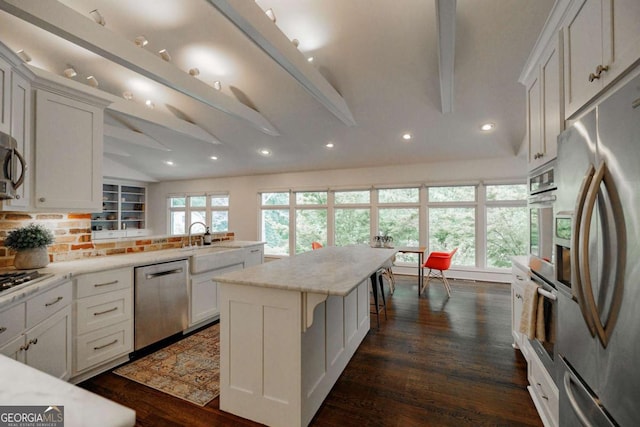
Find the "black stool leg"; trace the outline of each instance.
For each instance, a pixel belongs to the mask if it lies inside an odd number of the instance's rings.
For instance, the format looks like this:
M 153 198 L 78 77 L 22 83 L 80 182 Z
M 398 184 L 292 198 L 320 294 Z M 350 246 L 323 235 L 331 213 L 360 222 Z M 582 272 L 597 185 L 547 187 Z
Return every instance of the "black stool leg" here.
M 384 310 L 385 320 L 387 320 L 386 303 L 384 289 L 384 285 L 383 276 L 380 271 L 377 273 L 380 290 L 382 298 L 382 305 Z
M 377 277 L 379 277 L 378 273 L 376 271 L 371 277 L 372 292 L 373 292 L 375 308 L 375 312 L 377 320 L 377 328 L 379 329 L 380 324 L 379 319 L 378 293 L 376 282 Z

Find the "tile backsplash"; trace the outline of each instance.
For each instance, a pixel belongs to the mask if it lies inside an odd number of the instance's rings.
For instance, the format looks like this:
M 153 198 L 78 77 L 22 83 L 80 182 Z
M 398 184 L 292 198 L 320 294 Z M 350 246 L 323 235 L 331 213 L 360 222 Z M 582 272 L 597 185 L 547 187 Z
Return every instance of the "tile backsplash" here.
M 55 237 L 54 243 L 48 247 L 49 258 L 51 262 L 75 260 L 90 257 L 116 255 L 130 253 L 143 252 L 182 247 L 185 237 L 177 236 L 169 236 L 140 237 L 133 239 L 101 240 L 93 241 L 91 231 L 91 214 L 86 213 L 0 213 L 0 267 L 12 267 L 15 252 L 4 246 L 4 240 L 8 233 L 14 229 L 33 223 L 40 223 L 52 231 Z M 213 233 L 213 241 L 234 240 L 234 232 Z

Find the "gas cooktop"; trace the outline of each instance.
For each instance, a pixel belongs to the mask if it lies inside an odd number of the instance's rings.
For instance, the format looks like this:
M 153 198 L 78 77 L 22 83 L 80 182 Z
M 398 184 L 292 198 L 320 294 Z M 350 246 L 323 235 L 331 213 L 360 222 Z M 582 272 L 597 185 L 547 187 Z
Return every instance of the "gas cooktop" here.
M 0 273 L 0 295 L 3 295 L 21 285 L 32 284 L 52 276 L 52 274 L 44 274 L 37 271 L 14 271 L 8 272 Z

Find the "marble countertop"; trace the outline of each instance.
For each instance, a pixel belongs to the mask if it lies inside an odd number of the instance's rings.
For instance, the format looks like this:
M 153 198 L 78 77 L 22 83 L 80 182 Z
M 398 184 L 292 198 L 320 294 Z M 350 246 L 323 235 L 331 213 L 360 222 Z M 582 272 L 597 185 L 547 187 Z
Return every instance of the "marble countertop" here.
M 82 427 L 86 426 L 107 427 L 123 427 L 135 425 L 135 411 L 126 407 L 42 372 L 0 354 L 0 377 L 4 384 L 11 384 L 11 387 L 0 387 L 0 401 L 6 411 L 11 409 L 6 406 L 24 406 L 28 405 L 47 406 L 64 406 L 64 427 Z
M 332 295 L 345 296 L 354 288 L 383 265 L 389 264 L 398 249 L 388 249 L 374 248 L 364 245 L 339 247 L 327 247 L 286 258 L 218 276 L 214 279 L 222 282 L 227 283 Z
M 34 283 L 17 286 L 8 291 L 0 292 L 0 309 L 36 293 L 57 285 L 62 281 L 71 277 L 105 270 L 138 266 L 184 259 L 206 255 L 212 252 L 235 251 L 243 248 L 257 246 L 265 243 L 257 241 L 226 241 L 210 245 L 193 248 L 169 249 L 146 252 L 138 252 L 129 254 L 94 257 L 89 257 L 79 260 L 50 263 L 47 267 L 36 270 L 44 274 L 52 274 L 50 278 Z M 13 269 L 7 269 L 3 271 L 16 271 Z

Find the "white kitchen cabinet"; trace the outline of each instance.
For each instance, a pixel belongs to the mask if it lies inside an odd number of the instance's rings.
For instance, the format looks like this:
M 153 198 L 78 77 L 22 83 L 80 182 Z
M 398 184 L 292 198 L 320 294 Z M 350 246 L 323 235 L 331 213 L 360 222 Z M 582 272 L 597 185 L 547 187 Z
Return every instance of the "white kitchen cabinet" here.
M 527 114 L 528 160 L 529 170 L 532 170 L 557 157 L 557 137 L 564 128 L 564 120 L 562 100 L 562 90 L 561 79 L 562 75 L 561 60 L 561 47 L 557 37 L 552 39 L 548 46 L 543 52 L 536 66 L 530 82 L 527 86 Z
M 103 108 L 41 89 L 36 89 L 35 161 L 35 206 L 39 209 L 51 209 L 78 210 L 98 212 L 102 207 Z
M 523 270 L 514 263 L 512 267 L 511 300 L 512 316 L 511 316 L 513 343 L 514 348 L 522 350 L 524 341 L 528 339 L 522 335 L 519 331 L 520 322 L 523 306 L 524 288 L 529 279 L 529 274 L 527 271 Z
M 119 359 L 128 355 L 133 349 L 133 268 L 125 268 L 81 275 L 76 278 L 74 284 L 74 304 L 73 373 L 74 378 L 89 371 L 96 370 L 103 371 L 110 368 L 119 363 Z
M 0 314 L 0 321 L 9 327 L 0 325 L 0 329 L 6 327 L 10 337 L 8 341 L 0 341 L 0 353 L 61 379 L 69 379 L 71 370 L 71 282 L 65 281 L 59 285 L 29 298 L 25 301 L 3 310 Z
M 565 113 L 568 118 L 595 97 L 600 91 L 613 82 L 640 58 L 640 3 L 636 0 L 575 0 L 568 9 L 564 28 L 564 69 Z
M 10 115 L 11 71 L 11 67 L 9 63 L 0 58 L 0 131 L 9 134 L 10 132 Z
M 549 374 L 537 357 L 533 357 L 528 362 L 528 377 L 530 385 L 527 388 L 531 396 L 535 406 L 545 427 L 557 427 L 559 424 L 559 395 L 558 388 Z
M 31 161 L 32 145 L 32 138 L 31 134 L 32 124 L 32 101 L 31 86 L 29 81 L 18 74 L 14 72 L 11 76 L 11 117 L 10 121 L 11 135 L 17 141 L 17 150 L 23 157 L 27 164 L 27 169 L 23 171 L 17 161 L 14 166 L 17 173 L 24 173 L 23 183 L 16 190 L 16 195 L 15 199 L 7 200 L 3 202 L 3 210 L 23 210 L 30 207 L 31 175 L 29 165 Z
M 219 300 L 219 284 L 213 278 L 216 276 L 226 273 L 243 269 L 243 264 L 237 264 L 217 269 L 204 273 L 191 276 L 190 299 L 190 317 L 189 328 L 195 325 L 214 318 L 219 315 L 220 311 Z

